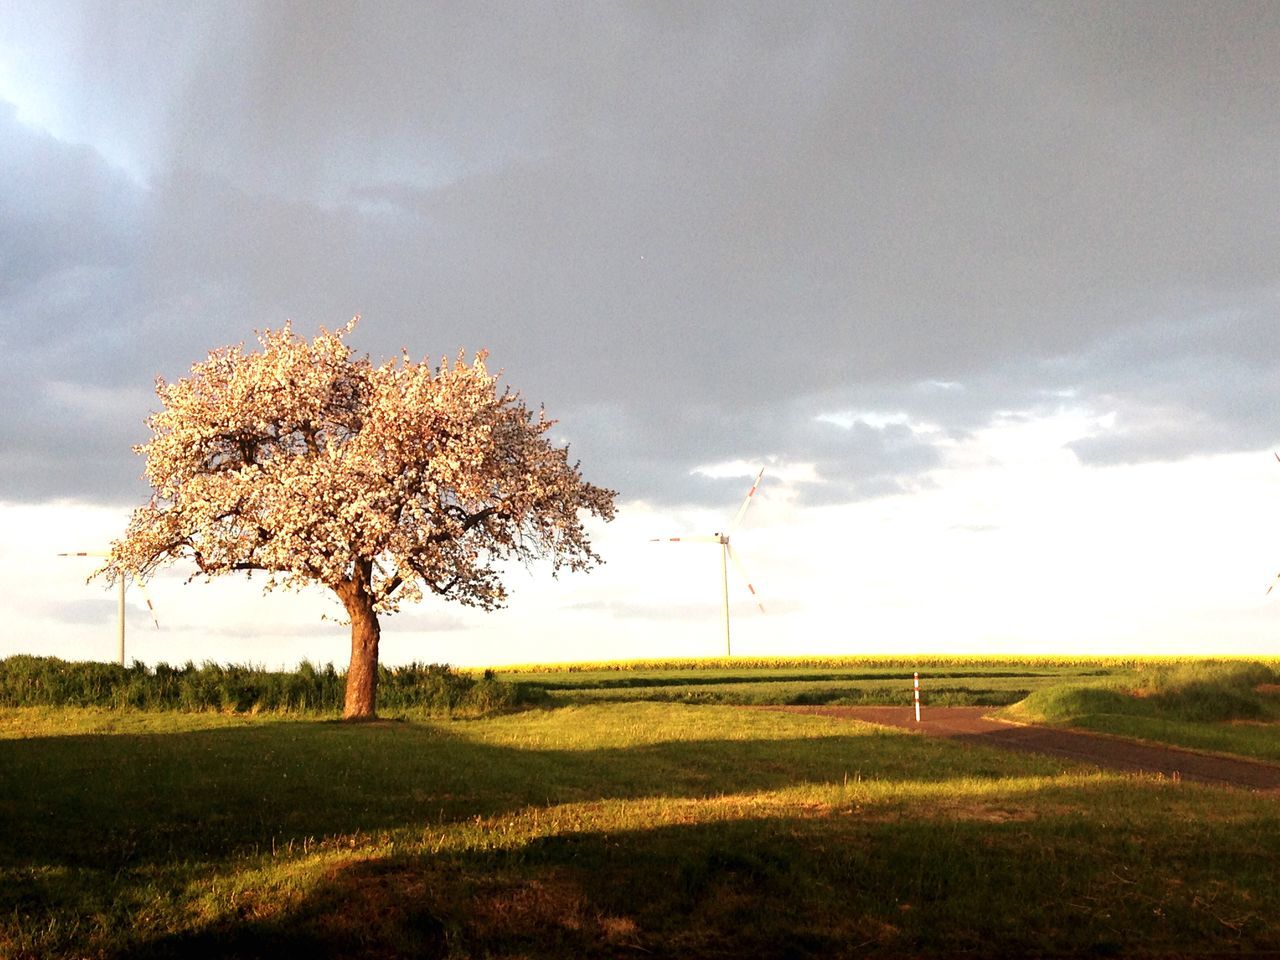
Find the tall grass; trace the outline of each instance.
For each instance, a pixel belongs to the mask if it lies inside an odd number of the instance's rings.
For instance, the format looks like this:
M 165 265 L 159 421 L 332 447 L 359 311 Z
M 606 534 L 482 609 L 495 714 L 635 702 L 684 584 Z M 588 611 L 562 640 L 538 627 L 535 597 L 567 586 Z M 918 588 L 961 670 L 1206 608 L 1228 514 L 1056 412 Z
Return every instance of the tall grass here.
M 1257 691 L 1258 685 L 1276 682 L 1277 670 L 1269 664 L 1256 661 L 1201 661 L 1181 663 L 1140 665 L 1136 673 L 1123 681 L 1053 686 L 1032 692 L 1014 711 L 1023 718 L 1054 723 L 1070 722 L 1093 715 L 1140 716 L 1190 722 L 1212 722 L 1265 719 L 1275 710 L 1269 700 Z
M 1004 715 L 1016 720 L 1052 724 L 1280 763 L 1280 738 L 1276 734 L 1276 722 L 1280 720 L 1280 697 L 1260 690 L 1260 685 L 1275 683 L 1278 673 L 1271 663 L 1204 661 L 1196 663 L 1149 665 L 1122 681 L 1114 680 L 1087 685 L 1069 684 L 1034 690 L 1025 700 L 1006 709 Z
M 1259 685 L 1274 683 L 1278 674 L 1272 666 L 1259 662 L 1208 662 L 1155 667 L 1142 672 L 1136 695 L 1150 702 L 1162 713 L 1184 720 L 1201 722 L 1262 719 L 1268 715 L 1268 702 L 1256 692 Z
M 319 667 L 305 661 L 294 671 L 272 671 L 249 665 L 222 665 L 210 662 L 177 666 L 159 663 L 153 669 L 137 661 L 131 666 L 91 662 L 69 662 L 57 658 L 20 655 L 0 660 L 0 707 L 67 706 L 192 711 L 314 713 L 335 713 L 342 709 L 346 676 L 329 664 Z M 479 678 L 457 672 L 445 665 L 412 663 L 406 666 L 378 668 L 378 697 L 380 710 L 422 713 L 487 713 L 533 699 L 538 692 L 523 685 L 496 680 L 489 672 Z

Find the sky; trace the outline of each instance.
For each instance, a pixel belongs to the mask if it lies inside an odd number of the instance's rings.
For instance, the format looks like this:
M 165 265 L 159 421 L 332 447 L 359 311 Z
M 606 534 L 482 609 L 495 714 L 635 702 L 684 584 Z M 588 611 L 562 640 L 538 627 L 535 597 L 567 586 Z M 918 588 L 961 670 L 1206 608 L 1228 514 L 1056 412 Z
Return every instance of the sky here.
M 599 3 L 73 2 L 9 0 L 0 13 L 0 467 L 0 652 L 107 660 L 116 657 L 115 597 L 71 551 L 105 549 L 149 495 L 133 445 L 145 442 L 157 375 L 174 381 L 213 351 L 289 321 L 306 335 L 363 316 L 350 341 L 362 355 L 436 357 L 481 349 L 531 405 L 544 404 L 588 480 L 618 490 L 618 519 L 591 527 L 605 564 L 587 576 L 510 569 L 508 609 L 485 615 L 432 598 L 383 622 L 382 660 L 486 664 L 720 654 L 724 649 L 718 548 L 650 540 L 723 531 L 761 467 L 765 478 L 733 540 L 766 609 L 730 578 L 734 654 L 1280 654 L 1280 593 L 1264 594 L 1280 563 L 1280 65 L 1280 3 Z M 350 642 L 324 589 L 262 595 L 260 582 L 194 580 L 180 563 L 149 584 L 158 630 L 135 588 L 128 596 L 128 656 L 144 662 L 346 663 Z

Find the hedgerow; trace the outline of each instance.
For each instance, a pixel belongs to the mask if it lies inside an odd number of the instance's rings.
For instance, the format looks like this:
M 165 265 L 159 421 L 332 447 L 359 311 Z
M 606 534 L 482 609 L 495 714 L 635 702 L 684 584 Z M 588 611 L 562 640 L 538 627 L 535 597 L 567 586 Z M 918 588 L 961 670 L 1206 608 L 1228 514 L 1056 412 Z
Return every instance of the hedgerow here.
M 294 671 L 273 671 L 250 665 L 187 662 L 183 667 L 158 662 L 153 668 L 136 661 L 130 666 L 93 662 L 72 662 L 53 657 L 18 655 L 0 660 L 0 707 L 68 706 L 190 711 L 338 713 L 342 710 L 346 675 L 329 664 L 318 667 L 304 660 Z M 536 699 L 538 691 L 525 685 L 500 681 L 487 673 L 479 678 L 455 671 L 447 665 L 413 663 L 400 667 L 378 666 L 379 705 L 384 713 L 397 711 L 478 714 L 509 708 Z

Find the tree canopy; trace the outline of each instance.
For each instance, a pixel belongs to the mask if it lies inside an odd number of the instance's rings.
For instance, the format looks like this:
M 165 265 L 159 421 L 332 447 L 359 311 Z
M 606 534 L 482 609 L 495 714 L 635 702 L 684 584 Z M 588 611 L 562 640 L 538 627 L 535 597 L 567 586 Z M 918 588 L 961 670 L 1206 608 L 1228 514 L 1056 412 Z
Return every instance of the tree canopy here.
M 602 561 L 590 545 L 582 514 L 612 519 L 614 492 L 585 482 L 576 463 L 546 436 L 554 423 L 541 409 L 536 414 L 486 370 L 484 353 L 431 364 L 403 357 L 378 365 L 354 354 L 344 341 L 360 318 L 332 333 L 323 329 L 309 342 L 286 326 L 259 334 L 260 351 L 245 352 L 242 345 L 216 350 L 175 383 L 156 380 L 161 409 L 147 420 L 153 437 L 134 450 L 146 458 L 146 477 L 154 489 L 150 502 L 134 512 L 125 537 L 114 544 L 104 574 L 143 580 L 164 564 L 186 557 L 207 577 L 238 571 L 263 571 L 267 588 L 319 583 L 336 592 L 352 622 L 352 653 L 344 712 L 350 719 L 375 715 L 378 616 L 431 593 L 486 610 L 498 607 L 507 599 L 499 565 L 506 560 L 549 559 L 553 572 L 588 569 Z

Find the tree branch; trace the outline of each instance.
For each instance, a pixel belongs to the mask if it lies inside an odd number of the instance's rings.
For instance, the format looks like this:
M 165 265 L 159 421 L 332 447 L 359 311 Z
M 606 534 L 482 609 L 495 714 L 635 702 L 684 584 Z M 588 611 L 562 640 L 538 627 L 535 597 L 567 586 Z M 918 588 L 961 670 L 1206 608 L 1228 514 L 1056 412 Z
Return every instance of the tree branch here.
M 462 535 L 466 532 L 493 516 L 502 514 L 508 508 L 504 502 L 493 506 L 485 508 L 473 514 L 468 514 L 456 505 L 448 505 L 447 509 L 456 510 L 462 523 Z M 433 534 L 427 538 L 428 542 L 435 543 L 456 539 L 457 535 L 443 531 Z

